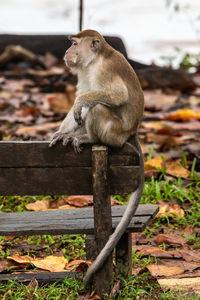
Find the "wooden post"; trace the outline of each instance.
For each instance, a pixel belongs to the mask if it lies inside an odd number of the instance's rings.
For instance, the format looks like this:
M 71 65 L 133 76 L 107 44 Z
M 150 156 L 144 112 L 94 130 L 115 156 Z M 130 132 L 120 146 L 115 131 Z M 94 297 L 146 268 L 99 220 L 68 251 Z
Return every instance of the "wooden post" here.
M 132 267 L 132 242 L 131 233 L 125 232 L 118 243 L 116 247 L 116 273 L 117 277 L 121 277 L 126 278 L 130 276 L 131 275 Z
M 112 232 L 112 225 L 111 208 L 109 191 L 108 176 L 108 154 L 107 147 L 103 146 L 98 146 L 94 145 L 92 148 L 93 174 L 93 184 L 94 206 L 94 230 L 97 250 L 98 254 L 104 246 L 109 237 Z M 99 272 L 95 275 L 95 279 L 96 291 L 99 296 L 103 298 L 103 294 L 108 294 L 110 291 L 110 285 L 112 278 L 112 253 Z
M 83 17 L 83 0 L 80 0 L 79 3 L 79 31 L 82 31 L 82 27 Z

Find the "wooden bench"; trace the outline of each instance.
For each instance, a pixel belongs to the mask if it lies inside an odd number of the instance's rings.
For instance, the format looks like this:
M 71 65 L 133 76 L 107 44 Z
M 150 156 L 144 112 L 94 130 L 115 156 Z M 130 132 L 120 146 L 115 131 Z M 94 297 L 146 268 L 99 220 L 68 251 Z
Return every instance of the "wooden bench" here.
M 52 148 L 48 147 L 49 142 L 0 142 L 0 195 L 85 195 L 94 194 L 94 210 L 90 208 L 33 212 L 11 213 L 0 213 L 0 235 L 12 235 L 17 236 L 21 235 L 50 234 L 87 234 L 86 243 L 87 260 L 94 258 L 104 245 L 112 231 L 118 224 L 126 206 L 114 206 L 111 210 L 110 195 L 123 195 L 128 194 L 135 190 L 138 184 L 139 158 L 132 139 L 130 143 L 126 143 L 123 148 L 119 149 L 96 145 L 92 146 L 85 146 L 81 154 L 74 153 L 72 146 L 64 147 L 60 144 Z M 121 239 L 116 248 L 115 254 L 116 264 L 116 274 L 122 276 L 129 276 L 131 269 L 132 254 L 131 247 L 131 232 L 142 232 L 159 208 L 155 205 L 139 205 L 135 215 L 129 225 L 126 232 Z M 75 275 L 75 273 L 60 272 L 47 273 L 17 274 L 0 274 L 0 281 L 15 278 L 21 282 L 30 281 L 33 277 L 40 281 L 50 281 Z M 113 260 L 111 255 L 104 266 L 94 278 L 98 295 L 109 292 L 112 276 Z

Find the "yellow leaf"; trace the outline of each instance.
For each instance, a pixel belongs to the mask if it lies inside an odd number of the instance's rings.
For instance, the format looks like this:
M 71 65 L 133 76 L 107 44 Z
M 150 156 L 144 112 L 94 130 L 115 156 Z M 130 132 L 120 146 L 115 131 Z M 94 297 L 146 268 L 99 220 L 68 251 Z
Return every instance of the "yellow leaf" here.
M 42 259 L 33 259 L 32 262 L 35 266 L 41 269 L 47 270 L 51 272 L 59 272 L 66 271 L 65 268 L 67 261 L 64 256 L 61 256 L 59 257 L 51 255 L 52 256 L 48 256 Z
M 163 160 L 160 156 L 149 160 L 146 162 L 145 161 L 144 168 L 145 171 L 150 170 L 154 170 L 160 168 L 162 168 Z
M 190 175 L 190 171 L 189 171 L 178 163 L 179 162 L 166 162 L 165 165 L 166 169 L 166 173 L 167 173 L 174 176 L 179 177 L 189 177 Z
M 167 216 L 180 218 L 184 217 L 185 214 L 183 209 L 177 204 L 163 204 L 159 206 L 159 211 L 156 216 L 156 218 L 161 217 L 165 217 Z
M 194 111 L 190 109 L 184 108 L 186 109 L 181 109 L 174 112 L 166 116 L 165 119 L 172 120 L 180 120 L 185 121 L 185 122 L 190 120 L 191 119 L 199 119 L 200 121 L 200 111 Z

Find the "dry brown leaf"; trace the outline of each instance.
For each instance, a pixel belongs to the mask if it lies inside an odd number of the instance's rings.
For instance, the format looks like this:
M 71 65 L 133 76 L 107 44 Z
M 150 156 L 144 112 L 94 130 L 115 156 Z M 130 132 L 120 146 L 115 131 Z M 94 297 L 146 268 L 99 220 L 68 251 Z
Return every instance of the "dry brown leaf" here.
M 50 271 L 51 272 L 59 272 L 66 271 L 65 268 L 67 261 L 64 256 L 57 257 L 57 256 L 50 255 L 42 259 L 33 259 L 32 262 L 35 266 L 41 269 Z
M 158 282 L 162 289 L 172 289 L 181 290 L 181 289 L 189 291 L 189 290 L 194 292 L 196 293 L 200 293 L 200 277 L 196 278 L 184 278 L 178 279 L 174 278 L 166 279 L 158 279 Z
M 194 261 L 195 262 L 200 262 L 200 253 L 199 251 L 191 250 L 179 250 L 179 252 L 183 258 L 184 259 L 188 262 Z
M 84 269 L 88 267 L 88 263 L 87 265 L 86 261 L 82 260 L 74 260 L 70 262 L 66 265 L 65 269 L 69 272 L 73 270 L 80 271 L 81 267 L 82 268 Z
M 25 126 L 21 127 L 16 130 L 15 134 L 19 136 L 34 136 L 39 133 L 44 134 L 51 130 L 59 127 L 61 123 L 61 121 L 57 122 L 46 123 L 38 125 L 30 126 Z
M 185 108 L 186 109 L 181 109 L 171 113 L 166 116 L 165 115 L 165 119 L 170 120 L 175 120 L 173 121 L 180 120 L 181 120 L 185 122 L 190 120 L 191 119 L 196 119 L 200 120 L 200 111 L 195 111 L 191 109 Z
M 164 94 L 163 91 L 159 90 L 149 90 L 144 92 L 145 108 L 151 110 L 163 110 L 168 108 L 174 104 L 176 102 L 177 96 L 176 94 L 172 95 Z
M 167 203 L 169 204 L 163 204 L 159 205 L 159 211 L 156 216 L 156 218 L 161 217 L 167 217 L 165 216 L 174 217 L 180 218 L 184 217 L 185 214 L 183 209 L 177 204 L 173 204 Z
M 170 245 L 184 245 L 187 241 L 183 237 L 173 234 L 159 234 L 161 235 L 157 235 L 154 239 L 154 241 L 155 241 L 157 245 L 159 245 L 163 243 Z
M 13 265 L 14 264 L 10 261 L 5 260 L 7 259 L 4 259 L 0 260 L 0 273 L 5 271 L 5 270 Z
M 178 267 L 169 267 L 165 265 L 148 264 L 147 266 L 146 264 L 147 269 L 150 271 L 151 275 L 155 277 L 164 276 L 169 277 L 167 276 L 172 276 L 180 274 L 181 274 L 185 271 L 182 268 Z
M 66 93 L 56 93 L 54 94 L 49 94 L 46 98 L 50 105 L 50 108 L 54 111 L 58 113 L 68 113 L 71 108 L 73 104 L 70 98 L 69 100 Z
M 189 171 L 185 168 L 182 166 L 181 166 L 179 162 L 167 162 L 165 163 L 166 173 L 167 173 L 174 176 L 179 177 L 181 177 L 186 178 L 190 176 L 190 171 Z
M 35 202 L 27 204 L 26 207 L 26 209 L 36 211 L 40 211 L 49 210 L 50 206 L 50 204 L 51 200 L 49 199 L 41 199 L 43 200 L 39 200 Z
M 88 205 L 93 203 L 93 196 L 91 195 L 79 195 L 75 196 L 70 196 L 65 199 L 64 199 L 66 203 L 69 203 L 67 204 L 72 205 L 78 207 L 88 206 Z
M 11 259 L 19 263 L 28 264 L 32 264 L 41 269 L 50 271 L 51 272 L 57 272 L 66 271 L 65 268 L 67 261 L 64 257 L 65 256 L 59 256 L 61 257 L 51 255 L 41 259 L 42 258 L 33 258 L 27 255 L 21 256 L 17 253 L 18 254 L 13 254 L 12 256 L 8 256 L 8 259 Z
M 169 252 L 166 251 L 160 248 L 156 247 L 151 247 L 149 248 L 142 249 L 136 254 L 141 255 L 141 254 L 146 255 L 150 255 L 155 256 L 159 258 L 172 258 L 175 256 Z
M 21 256 L 17 253 L 16 253 L 11 256 L 6 257 L 9 259 L 11 259 L 17 262 L 17 263 L 28 264 L 26 263 L 31 263 L 31 259 L 32 259 L 31 257 L 27 255 Z
M 153 133 L 149 132 L 151 133 L 147 133 L 146 138 L 147 136 L 147 141 L 151 143 L 161 144 L 162 145 L 175 146 L 179 145 L 184 144 L 184 136 L 182 137 L 168 136 L 170 135 L 162 134 Z

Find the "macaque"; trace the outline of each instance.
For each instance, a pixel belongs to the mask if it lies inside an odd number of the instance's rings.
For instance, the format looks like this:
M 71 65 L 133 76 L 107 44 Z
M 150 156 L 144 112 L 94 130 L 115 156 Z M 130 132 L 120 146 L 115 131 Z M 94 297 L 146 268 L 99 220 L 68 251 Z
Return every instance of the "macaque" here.
M 54 135 L 50 143 L 50 147 L 61 141 L 65 147 L 68 143 L 72 143 L 75 151 L 80 153 L 82 144 L 89 143 L 93 144 L 98 143 L 114 147 L 122 147 L 131 135 L 136 135 L 136 145 L 140 160 L 140 172 L 139 185 L 136 191 L 131 195 L 128 206 L 121 220 L 116 229 L 96 259 L 87 271 L 84 281 L 85 287 L 90 283 L 95 273 L 99 270 L 118 242 L 128 225 L 134 214 L 141 196 L 143 188 L 143 161 L 141 149 L 137 137 L 137 129 L 143 115 L 144 102 L 142 89 L 134 71 L 123 55 L 111 47 L 98 32 L 91 30 L 85 30 L 71 37 L 72 45 L 66 52 L 64 58 L 66 64 L 74 74 L 77 74 L 78 80 L 76 98 L 73 106 L 62 123 L 59 129 Z

